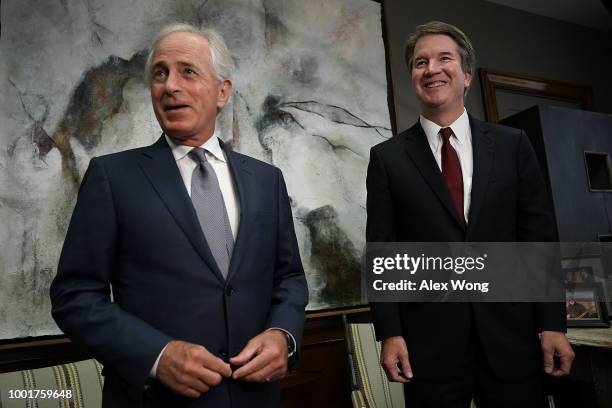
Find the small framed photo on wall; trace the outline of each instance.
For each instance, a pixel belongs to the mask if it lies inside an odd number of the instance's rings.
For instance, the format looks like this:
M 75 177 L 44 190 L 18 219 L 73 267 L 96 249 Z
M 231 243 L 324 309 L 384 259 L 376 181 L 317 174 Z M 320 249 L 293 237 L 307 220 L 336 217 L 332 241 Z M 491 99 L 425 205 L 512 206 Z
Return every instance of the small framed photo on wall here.
M 562 260 L 562 270 L 564 274 L 564 279 L 567 293 L 577 286 L 585 284 L 598 286 L 601 293 L 598 300 L 604 304 L 604 311 L 607 318 L 612 317 L 612 280 L 606 278 L 605 275 L 601 257 L 599 256 L 590 256 L 592 257 L 570 258 Z
M 566 308 L 568 327 L 610 327 L 606 306 L 603 298 L 602 283 L 594 282 L 592 283 L 582 283 L 568 284 L 566 292 Z

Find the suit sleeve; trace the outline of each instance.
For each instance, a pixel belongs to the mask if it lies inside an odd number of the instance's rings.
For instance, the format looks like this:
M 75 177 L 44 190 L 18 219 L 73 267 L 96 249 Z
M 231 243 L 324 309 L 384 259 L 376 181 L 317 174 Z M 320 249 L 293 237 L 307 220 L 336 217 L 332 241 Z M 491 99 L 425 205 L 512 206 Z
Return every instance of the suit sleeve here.
M 51 286 L 52 315 L 60 328 L 75 342 L 84 346 L 107 367 L 111 369 L 132 387 L 142 388 L 157 357 L 164 346 L 172 339 L 135 316 L 128 313 L 111 301 L 111 282 L 116 270 L 116 247 L 119 228 L 113 202 L 112 191 L 103 163 L 93 158 L 82 183 L 62 251 L 56 276 Z
M 305 308 L 308 302 L 308 290 L 295 233 L 292 214 L 286 186 L 281 171 L 277 169 L 278 179 L 278 186 L 277 190 L 278 198 L 277 218 L 276 261 L 274 275 L 274 285 L 270 312 L 268 316 L 267 328 L 281 328 L 292 334 L 296 342 L 296 350 L 300 350 L 302 334 L 305 320 Z
M 374 147 L 370 152 L 370 159 L 367 172 L 366 186 L 367 190 L 367 213 L 366 236 L 367 242 L 393 242 L 397 240 L 394 216 L 394 207 L 390 190 L 387 172 L 382 159 L 378 155 Z M 370 306 L 377 339 L 382 340 L 389 337 L 402 335 L 402 328 L 398 303 L 371 302 Z
M 525 133 L 521 132 L 517 156 L 520 186 L 517 205 L 518 212 L 517 217 L 518 223 L 517 230 L 518 242 L 558 242 L 551 205 L 547 194 L 545 185 L 533 147 Z M 565 303 L 542 302 L 535 305 L 539 330 L 566 331 L 566 320 Z

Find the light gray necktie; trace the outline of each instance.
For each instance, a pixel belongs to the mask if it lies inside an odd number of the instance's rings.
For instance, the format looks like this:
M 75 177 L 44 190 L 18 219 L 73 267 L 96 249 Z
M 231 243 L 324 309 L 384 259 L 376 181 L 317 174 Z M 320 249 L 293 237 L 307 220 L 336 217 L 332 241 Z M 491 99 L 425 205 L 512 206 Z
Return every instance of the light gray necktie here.
M 206 157 L 204 148 L 193 148 L 189 154 L 192 159 L 198 163 L 192 174 L 191 189 L 191 198 L 201 227 L 211 252 L 224 278 L 227 277 L 234 241 L 225 205 L 216 174 Z

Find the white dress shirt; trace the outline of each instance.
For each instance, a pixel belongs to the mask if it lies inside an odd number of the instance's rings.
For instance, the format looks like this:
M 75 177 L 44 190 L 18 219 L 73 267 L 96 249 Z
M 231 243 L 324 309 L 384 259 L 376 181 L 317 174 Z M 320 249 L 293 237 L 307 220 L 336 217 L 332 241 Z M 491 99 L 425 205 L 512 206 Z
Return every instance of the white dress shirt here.
M 467 111 L 464 109 L 462 115 L 449 126 L 452 130 L 455 136 L 450 138 L 451 145 L 455 150 L 459 159 L 463 178 L 464 198 L 464 214 L 466 222 L 468 221 L 468 214 L 470 205 L 473 170 L 473 160 L 472 137 Z M 429 144 L 439 168 L 442 172 L 441 154 L 441 150 L 443 142 L 440 133 L 441 126 L 420 115 L 420 123 L 426 135 Z

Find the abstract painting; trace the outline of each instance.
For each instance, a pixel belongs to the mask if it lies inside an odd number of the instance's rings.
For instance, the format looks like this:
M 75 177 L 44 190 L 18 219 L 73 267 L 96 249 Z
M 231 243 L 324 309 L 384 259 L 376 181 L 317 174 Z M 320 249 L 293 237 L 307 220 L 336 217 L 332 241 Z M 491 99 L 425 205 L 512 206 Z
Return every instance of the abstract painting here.
M 92 157 L 153 143 L 162 134 L 153 113 L 143 71 L 149 43 L 156 32 L 167 23 L 179 21 L 215 28 L 223 34 L 236 64 L 233 96 L 216 121 L 219 134 L 234 149 L 281 167 L 288 186 L 298 239 L 310 289 L 310 311 L 364 303 L 360 290 L 361 259 L 365 242 L 365 179 L 370 147 L 391 137 L 380 4 L 370 0 L 197 0 L 174 2 L 162 0 L 27 0 L 1 3 L 0 74 L 4 92 L 0 95 L 0 248 L 0 339 L 60 334 L 50 316 L 48 289 L 54 276 L 63 241 L 80 182 Z

